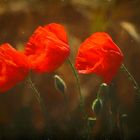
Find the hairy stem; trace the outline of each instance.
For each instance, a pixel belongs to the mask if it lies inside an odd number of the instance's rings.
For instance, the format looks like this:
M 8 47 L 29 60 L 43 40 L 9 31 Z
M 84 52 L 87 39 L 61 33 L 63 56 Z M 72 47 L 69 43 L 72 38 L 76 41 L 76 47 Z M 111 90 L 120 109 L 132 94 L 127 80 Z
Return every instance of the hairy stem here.
M 46 112 L 45 105 L 42 98 L 41 99 L 40 93 L 36 87 L 35 86 L 30 77 L 29 75 L 27 81 L 30 87 L 34 92 L 33 92 L 39 104 L 40 104 L 41 110 L 43 112 L 45 119 L 46 117 Z
M 83 98 L 80 86 L 80 82 L 78 76 L 78 75 L 73 65 L 74 64 L 72 64 L 70 59 L 68 59 L 68 63 L 70 64 L 72 71 L 76 80 L 76 82 L 78 87 L 78 91 L 80 99 L 80 108 L 82 113 L 83 113 L 85 121 L 86 119 L 87 129 L 87 139 L 89 139 L 90 135 L 89 137 L 90 133 L 90 127 L 88 121 L 87 123 L 88 119 L 88 116 L 85 110 L 85 107 L 84 98 Z
M 134 78 L 128 70 L 124 64 L 122 64 L 121 69 L 123 71 L 127 74 L 127 76 L 129 79 L 133 84 L 134 89 L 135 89 L 138 94 L 139 98 L 140 96 L 140 88 L 138 84 Z
M 84 99 L 81 92 L 80 83 L 77 72 L 76 71 L 73 65 L 74 64 L 72 64 L 70 59 L 68 59 L 68 61 L 71 67 L 73 73 L 76 80 L 77 85 L 78 87 L 78 91 L 80 99 L 80 104 L 82 111 L 86 112 L 83 110 L 85 110 L 84 107 Z

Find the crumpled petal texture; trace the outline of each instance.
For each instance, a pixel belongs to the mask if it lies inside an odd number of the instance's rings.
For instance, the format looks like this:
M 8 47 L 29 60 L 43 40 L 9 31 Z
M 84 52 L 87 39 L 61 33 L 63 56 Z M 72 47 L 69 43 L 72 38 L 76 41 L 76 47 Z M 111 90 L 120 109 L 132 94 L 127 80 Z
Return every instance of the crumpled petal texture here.
M 25 54 L 28 58 L 30 64 L 30 68 L 35 71 L 39 73 L 46 72 L 51 72 L 57 69 L 65 60 L 69 55 L 70 51 L 66 34 L 64 27 L 62 25 L 54 23 L 52 23 L 48 25 L 43 27 L 38 27 L 30 38 L 27 44 L 26 43 Z
M 117 45 L 113 42 L 111 38 L 107 33 L 103 32 L 97 32 L 92 35 L 83 42 L 80 47 L 77 54 L 75 66 L 79 73 L 85 74 L 94 73 L 102 77 L 105 83 L 110 83 L 120 67 L 122 63 L 123 59 L 123 55 L 121 51 Z
M 0 92 L 4 92 L 8 90 L 14 86 L 19 82 L 23 80 L 27 75 L 29 71 L 29 66 L 26 57 L 23 53 L 19 52 L 7 43 L 0 45 Z

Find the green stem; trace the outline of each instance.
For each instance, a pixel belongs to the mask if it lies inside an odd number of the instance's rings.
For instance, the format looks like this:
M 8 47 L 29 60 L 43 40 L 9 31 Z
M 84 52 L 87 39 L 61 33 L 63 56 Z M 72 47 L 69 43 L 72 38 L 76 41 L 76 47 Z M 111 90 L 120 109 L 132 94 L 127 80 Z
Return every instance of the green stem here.
M 27 81 L 28 81 L 30 88 L 35 92 L 33 92 L 37 100 L 40 105 L 42 111 L 46 119 L 46 112 L 45 105 L 42 98 L 41 98 L 40 94 L 38 90 L 35 86 L 30 77 L 29 75 Z
M 70 112 L 69 108 L 68 99 L 65 93 L 63 93 L 64 100 L 65 104 L 65 109 L 67 113 L 69 121 L 71 118 Z
M 29 76 L 28 77 L 27 82 L 28 80 L 29 85 L 34 92 L 33 92 L 39 104 L 40 104 L 40 100 L 41 102 L 40 98 L 40 94 L 38 90 L 37 89 Z
M 75 78 L 76 78 L 77 85 L 78 87 L 78 91 L 80 99 L 80 104 L 82 111 L 84 111 L 85 113 L 84 108 L 84 100 L 81 92 L 80 83 L 77 72 L 76 71 L 73 65 L 74 64 L 72 64 L 70 59 L 68 59 L 68 61 L 70 65 Z M 84 113 L 84 115 L 85 115 L 85 114 Z
M 85 110 L 85 107 L 84 98 L 83 98 L 80 86 L 80 82 L 78 76 L 78 75 L 72 63 L 71 62 L 70 58 L 68 58 L 68 62 L 70 65 L 75 78 L 77 83 L 79 93 L 78 91 L 80 99 L 80 108 L 82 113 L 83 113 L 85 121 L 86 119 L 87 127 L 87 140 L 88 140 L 90 136 L 89 137 L 90 133 L 90 127 L 88 121 L 88 116 Z
M 102 88 L 102 86 L 103 88 L 102 83 L 99 87 L 97 94 L 97 98 L 100 99 Z
M 49 130 L 48 126 L 49 128 L 48 123 L 48 113 L 46 112 L 46 108 L 45 103 L 40 94 L 40 93 L 32 81 L 30 77 L 29 75 L 27 81 L 30 87 L 34 92 L 33 92 L 39 104 L 44 118 L 45 128 L 45 133 L 48 133 L 48 128 Z
M 78 88 L 80 99 L 84 100 L 83 99 L 81 91 L 80 84 L 80 83 L 77 72 L 76 71 L 72 63 L 71 62 L 71 61 L 68 57 L 68 61 L 70 65 L 74 75 L 75 76 Z
M 63 93 L 64 101 L 65 101 L 65 105 L 68 106 L 68 101 L 67 97 L 65 93 Z
M 134 89 L 136 90 L 139 96 L 140 96 L 140 88 L 138 84 L 134 78 L 125 66 L 126 65 L 122 64 L 121 69 L 123 71 L 126 73 L 129 79 L 133 84 Z

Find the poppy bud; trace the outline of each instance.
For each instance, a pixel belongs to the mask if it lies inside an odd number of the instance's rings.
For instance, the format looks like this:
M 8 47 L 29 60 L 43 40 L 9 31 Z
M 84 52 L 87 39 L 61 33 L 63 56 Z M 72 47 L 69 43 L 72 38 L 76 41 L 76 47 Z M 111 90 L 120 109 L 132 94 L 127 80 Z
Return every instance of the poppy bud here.
M 103 95 L 104 99 L 106 97 L 108 97 L 109 90 L 109 86 L 105 83 L 102 83 L 100 86 L 99 90 L 98 91 L 98 96 L 101 95 Z
M 108 91 L 109 89 L 107 84 L 106 83 L 102 83 L 101 85 L 103 92 L 108 93 Z
M 58 91 L 64 94 L 65 94 L 66 90 L 66 85 L 64 81 L 60 76 L 56 75 L 54 77 L 55 87 Z
M 88 123 L 91 128 L 95 125 L 96 122 L 96 118 L 89 117 L 88 119 Z
M 121 117 L 121 122 L 124 123 L 127 121 L 127 116 L 128 118 L 127 114 L 122 114 Z
M 92 108 L 92 109 L 96 114 L 97 115 L 101 112 L 103 104 L 101 99 L 97 98 L 93 101 Z

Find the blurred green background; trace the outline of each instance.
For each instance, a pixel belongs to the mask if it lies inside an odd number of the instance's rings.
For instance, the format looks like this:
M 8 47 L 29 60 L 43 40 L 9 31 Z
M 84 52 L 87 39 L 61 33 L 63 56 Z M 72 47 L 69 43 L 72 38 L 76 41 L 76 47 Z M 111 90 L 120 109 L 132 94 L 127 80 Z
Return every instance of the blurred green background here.
M 65 26 L 68 36 L 71 52 L 70 57 L 73 63 L 80 43 L 93 33 L 99 31 L 104 31 L 109 33 L 115 42 L 121 49 L 125 56 L 124 63 L 140 85 L 140 9 L 140 0 L 0 0 L 0 44 L 8 42 L 14 47 L 20 50 L 24 49 L 24 46 L 35 29 L 39 26 L 48 24 L 53 22 L 62 24 Z M 41 74 L 39 75 L 32 73 L 32 79 L 36 86 L 39 90 L 44 100 L 46 105 L 47 119 L 44 118 L 39 105 L 34 96 L 32 91 L 26 81 L 26 80 L 22 82 L 6 93 L 0 94 L 0 139 L 6 139 L 4 138 L 15 139 L 22 137 L 33 139 L 41 139 L 45 138 L 54 139 L 62 139 L 66 138 L 77 139 L 82 139 L 83 131 L 83 123 L 81 118 L 81 114 L 78 109 L 79 101 L 78 91 L 74 76 L 67 62 L 65 62 L 61 67 L 54 72 L 49 74 Z M 135 97 L 133 86 L 127 78 L 122 72 L 119 71 L 113 82 L 113 86 L 112 99 L 114 103 L 114 108 L 117 110 L 119 106 L 122 113 L 126 113 L 128 116 L 125 123 L 123 134 L 125 139 L 140 138 L 140 107 L 139 102 Z M 86 110 L 90 118 L 95 116 L 91 108 L 92 103 L 96 96 L 99 85 L 101 82 L 100 78 L 94 75 L 79 75 L 82 89 L 82 93 L 85 98 Z M 55 89 L 53 76 L 57 74 L 63 78 L 67 86 L 68 106 L 71 119 L 68 117 L 63 95 Z M 92 129 L 91 132 L 91 137 L 97 139 L 103 135 L 106 129 L 102 123 L 102 118 L 100 118 Z M 115 128 L 111 134 L 114 137 L 120 134 L 118 128 Z M 45 127 L 45 120 L 47 125 Z

